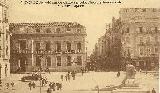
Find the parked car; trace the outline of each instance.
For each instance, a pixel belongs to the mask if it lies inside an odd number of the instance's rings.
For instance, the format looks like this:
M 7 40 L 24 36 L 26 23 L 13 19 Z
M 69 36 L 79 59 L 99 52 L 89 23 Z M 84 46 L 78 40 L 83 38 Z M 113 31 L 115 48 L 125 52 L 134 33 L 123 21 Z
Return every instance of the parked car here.
M 29 81 L 36 81 L 41 79 L 43 78 L 39 75 L 37 74 L 33 74 L 31 75 L 23 76 L 21 79 L 22 82 Z

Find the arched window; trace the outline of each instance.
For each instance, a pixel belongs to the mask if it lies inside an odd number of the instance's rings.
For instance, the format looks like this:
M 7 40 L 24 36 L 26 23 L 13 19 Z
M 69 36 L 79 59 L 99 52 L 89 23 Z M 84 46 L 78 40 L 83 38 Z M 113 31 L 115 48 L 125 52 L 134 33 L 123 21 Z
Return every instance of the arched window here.
M 51 43 L 50 42 L 46 42 L 46 50 L 48 50 L 46 51 L 51 50 Z
M 51 33 L 51 29 L 49 28 L 47 28 L 46 31 L 46 33 Z
M 37 33 L 40 33 L 40 29 L 38 27 L 36 30 Z
M 67 42 L 67 51 L 70 52 L 71 50 L 71 43 L 69 42 Z
M 81 50 L 81 43 L 79 43 L 81 42 L 77 43 L 77 49 L 79 53 Z
M 56 33 L 60 33 L 60 28 L 57 28 L 56 31 Z
M 51 65 L 51 57 L 47 57 L 46 59 L 46 63 L 47 67 L 50 67 Z
M 71 56 L 67 56 L 67 66 L 71 66 Z

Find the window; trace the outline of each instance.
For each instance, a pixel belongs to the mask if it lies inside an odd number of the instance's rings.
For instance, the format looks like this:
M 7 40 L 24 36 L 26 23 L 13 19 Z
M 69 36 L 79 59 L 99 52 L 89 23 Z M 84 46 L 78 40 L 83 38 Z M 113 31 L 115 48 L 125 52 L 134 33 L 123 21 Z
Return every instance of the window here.
M 6 34 L 6 40 L 8 40 L 8 34 Z
M 158 43 L 158 36 L 155 36 L 155 43 Z
M 50 42 L 46 42 L 46 50 L 48 50 L 46 51 L 51 50 L 51 43 Z
M 158 27 L 155 27 L 155 32 L 158 33 Z
M 130 43 L 130 38 L 128 37 L 126 37 L 126 42 L 129 43 Z
M 60 33 L 60 28 L 57 28 L 56 31 L 56 33 Z
M 77 56 L 77 65 L 82 65 L 82 60 L 81 56 Z
M 2 50 L 2 47 L 0 45 L 0 50 Z
M 71 30 L 71 28 L 67 28 L 67 32 L 70 32 Z
M 71 66 L 71 56 L 67 56 L 67 66 Z
M 140 37 L 140 44 L 143 44 L 143 37 Z
M 146 11 L 145 7 L 143 10 L 142 8 L 142 12 L 146 12 Z
M 71 43 L 67 42 L 67 51 L 70 52 L 71 52 Z
M 49 28 L 47 28 L 46 31 L 46 33 L 51 33 L 51 29 Z
M 6 55 L 8 55 L 8 46 L 6 46 Z
M 0 57 L 2 57 L 1 50 L 0 51 Z
M 36 44 L 36 50 L 40 50 L 40 43 L 38 41 Z
M 37 33 L 40 33 L 40 29 L 38 27 L 36 30 Z
M 155 48 L 155 53 L 158 53 L 158 48 Z
M 81 33 L 81 29 L 77 29 L 77 32 L 80 33 Z
M 59 42 L 56 43 L 56 49 L 57 47 L 56 51 L 59 52 L 61 51 L 61 43 Z
M 41 61 L 40 57 L 36 57 L 36 66 L 41 66 Z
M 47 67 L 50 67 L 51 65 L 51 57 L 47 57 L 46 59 L 47 65 Z
M 139 51 L 141 56 L 142 54 L 143 56 L 143 49 L 141 47 Z
M 26 48 L 26 40 L 20 40 L 19 42 L 20 46 L 20 50 L 25 50 Z
M 129 29 L 130 31 L 129 27 L 127 27 L 126 32 L 127 33 L 129 33 Z
M 81 52 L 81 43 L 77 43 L 77 48 L 78 52 Z
M 143 31 L 143 27 L 139 27 L 139 32 L 142 33 Z
M 156 10 L 157 9 L 153 8 L 153 12 L 156 12 Z
M 57 66 L 61 66 L 61 56 L 57 56 Z
M 149 44 L 150 42 L 150 37 L 147 37 L 146 43 Z

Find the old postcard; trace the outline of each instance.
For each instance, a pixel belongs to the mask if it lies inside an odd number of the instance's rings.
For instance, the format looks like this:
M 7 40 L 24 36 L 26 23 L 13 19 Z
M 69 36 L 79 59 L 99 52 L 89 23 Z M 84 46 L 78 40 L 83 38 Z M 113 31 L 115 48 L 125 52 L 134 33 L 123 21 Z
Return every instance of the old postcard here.
M 159 93 L 159 84 L 160 40 L 160 0 L 0 0 L 0 93 Z

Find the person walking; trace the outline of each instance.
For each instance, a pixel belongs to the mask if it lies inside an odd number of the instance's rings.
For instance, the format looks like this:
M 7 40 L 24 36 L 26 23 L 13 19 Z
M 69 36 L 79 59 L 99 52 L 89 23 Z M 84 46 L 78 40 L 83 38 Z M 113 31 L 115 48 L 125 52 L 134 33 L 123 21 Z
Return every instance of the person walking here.
M 32 84 L 30 81 L 28 85 L 30 89 L 31 91 Z
M 61 79 L 63 82 L 63 75 L 61 75 Z
M 120 75 L 120 71 L 118 71 L 117 76 L 118 78 Z
M 32 86 L 34 89 L 36 85 L 33 81 L 32 84 Z
M 155 89 L 153 87 L 152 92 L 152 93 L 156 93 Z
M 8 90 L 9 88 L 9 83 L 6 83 L 6 86 Z
M 65 77 L 66 81 L 68 80 L 67 75 L 66 73 Z
M 51 88 L 48 88 L 47 91 L 47 93 L 52 93 L 52 92 Z

